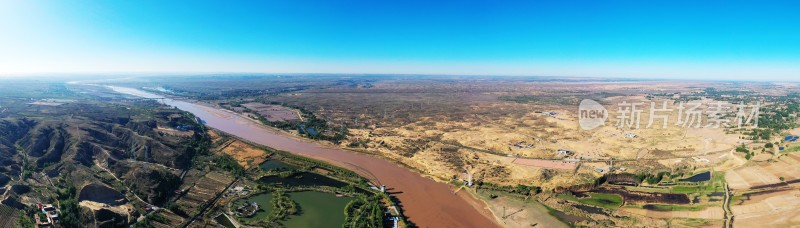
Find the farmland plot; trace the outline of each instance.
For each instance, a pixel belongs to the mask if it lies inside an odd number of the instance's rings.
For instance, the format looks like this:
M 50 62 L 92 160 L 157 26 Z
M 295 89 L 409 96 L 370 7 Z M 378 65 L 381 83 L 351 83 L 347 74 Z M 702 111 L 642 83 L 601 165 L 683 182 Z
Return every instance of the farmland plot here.
M 218 193 L 224 190 L 226 186 L 232 182 L 233 178 L 217 172 L 210 172 L 197 181 L 184 194 L 184 195 L 174 202 L 187 214 L 193 214 L 197 212 L 203 204 L 214 198 Z
M 180 224 L 184 222 L 184 219 L 180 216 L 167 210 L 161 210 L 151 216 L 150 223 L 153 227 L 158 228 L 166 228 L 173 227 L 177 224 Z
M 273 122 L 280 121 L 287 121 L 296 120 L 300 118 L 297 112 L 289 108 L 277 105 L 270 105 L 259 103 L 252 102 L 241 105 L 257 113 L 265 118 L 269 121 Z
M 0 205 L 0 228 L 7 228 L 13 227 L 16 220 L 17 220 L 17 216 L 18 212 L 14 208 L 4 205 Z

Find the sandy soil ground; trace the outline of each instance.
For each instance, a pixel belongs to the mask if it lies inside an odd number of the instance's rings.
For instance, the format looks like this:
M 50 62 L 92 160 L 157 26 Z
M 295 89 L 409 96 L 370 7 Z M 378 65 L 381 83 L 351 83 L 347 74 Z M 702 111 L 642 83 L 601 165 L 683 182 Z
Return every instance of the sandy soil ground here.
M 778 177 L 772 174 L 766 170 L 759 166 L 749 166 L 730 171 L 726 172 L 726 181 L 728 182 L 731 189 L 748 189 L 752 187 L 763 185 L 779 183 L 780 181 Z
M 772 184 L 780 183 L 780 177 L 784 177 L 785 181 L 800 179 L 800 166 L 797 165 L 800 161 L 800 156 L 793 154 L 782 156 L 774 162 L 738 168 L 726 173 L 726 180 L 732 189 L 747 189 L 758 186 Z
M 212 130 L 208 130 L 207 133 L 209 136 L 212 142 L 212 143 L 216 143 L 223 139 L 217 132 Z
M 530 179 L 538 179 L 534 184 L 545 186 L 553 185 L 550 180 L 539 179 L 541 169 L 556 170 L 573 170 L 577 165 L 560 161 L 538 160 L 534 158 L 561 159 L 556 150 L 565 149 L 575 153 L 565 158 L 602 160 L 609 159 L 646 159 L 654 161 L 624 165 L 629 172 L 661 170 L 683 166 L 713 166 L 721 164 L 733 165 L 727 153 L 742 141 L 737 134 L 726 134 L 722 128 L 694 128 L 675 125 L 678 113 L 673 113 L 666 128 L 662 128 L 660 120 L 654 121 L 653 126 L 648 129 L 649 113 L 641 113 L 640 128 L 626 129 L 617 128 L 615 119 L 610 116 L 605 126 L 589 131 L 579 130 L 574 111 L 557 108 L 547 109 L 559 114 L 552 116 L 532 112 L 516 116 L 498 117 L 478 116 L 479 121 L 438 121 L 426 119 L 397 128 L 353 129 L 349 131 L 359 139 L 370 139 L 373 143 L 367 144 L 366 150 L 375 151 L 441 178 L 457 175 L 464 171 L 459 167 L 447 167 L 453 165 L 440 161 L 431 161 L 440 155 L 423 150 L 410 159 L 392 155 L 400 149 L 418 146 L 417 139 L 430 139 L 446 142 L 455 142 L 468 148 L 458 150 L 465 157 L 475 157 L 467 153 L 476 152 L 480 160 L 474 163 L 489 163 L 510 171 L 505 175 L 496 175 L 492 181 L 501 184 L 530 184 Z M 623 99 L 639 99 L 646 104 L 650 103 L 643 97 L 609 97 L 608 102 L 613 104 Z M 579 169 L 577 173 L 587 176 L 599 176 L 592 167 Z M 572 178 L 573 182 L 563 182 L 559 184 L 578 184 L 586 178 Z M 616 106 L 610 105 L 607 109 L 616 110 Z M 488 154 L 484 151 L 490 151 L 501 155 Z M 637 137 L 627 137 L 626 134 L 635 134 Z
M 160 133 L 176 136 L 183 137 L 189 137 L 193 136 L 194 132 L 195 131 L 182 131 L 175 129 L 170 128 L 166 128 L 159 126 L 154 130 Z
M 800 163 L 800 157 L 795 154 L 789 154 L 781 157 L 777 159 L 778 161 L 762 167 L 769 172 L 774 174 L 779 177 L 784 177 L 785 181 L 800 179 L 800 165 L 797 163 Z
M 704 219 L 682 218 L 674 218 L 669 220 L 669 224 L 668 227 L 681 228 L 695 228 L 699 227 L 708 228 L 714 228 L 723 227 L 724 223 L 724 220 L 712 220 Z
M 132 221 L 136 218 L 131 217 L 129 211 L 133 211 L 134 210 L 132 205 L 130 204 L 125 204 L 117 206 L 111 206 L 102 203 L 84 200 L 84 201 L 79 202 L 79 206 L 88 208 L 94 211 L 102 209 L 106 209 L 122 215 L 127 215 L 128 219 L 128 221 Z
M 237 161 L 237 163 L 246 169 L 257 166 L 265 161 L 267 157 L 267 152 L 263 150 L 249 145 L 238 140 L 232 139 L 229 143 L 223 144 L 223 148 L 219 148 L 215 151 L 229 155 Z
M 620 210 L 631 213 L 641 215 L 652 218 L 661 218 L 665 219 L 672 218 L 688 218 L 711 219 L 724 219 L 724 210 L 720 207 L 711 207 L 700 211 L 657 211 L 635 208 L 621 208 Z
M 531 159 L 517 158 L 512 161 L 512 163 L 521 165 L 538 167 L 539 168 L 555 169 L 572 170 L 576 168 L 577 164 L 572 162 L 559 161 L 549 160 Z
M 500 223 L 506 227 L 531 227 L 535 225 L 537 227 L 569 227 L 568 225 L 560 221 L 549 213 L 546 207 L 532 200 L 528 202 L 518 199 L 505 196 L 499 196 L 493 199 L 489 199 L 486 197 L 480 196 L 478 197 L 487 204 L 495 217 Z
M 796 209 L 794 210 L 790 210 L 771 213 L 760 217 L 744 218 L 741 219 L 737 217 L 733 223 L 735 227 L 797 227 L 797 224 L 800 224 L 800 209 Z
M 793 129 L 789 131 L 791 133 L 789 134 L 796 135 L 800 135 L 800 128 L 797 128 Z
M 785 227 L 788 225 L 795 225 L 800 224 L 800 191 L 796 190 L 791 190 L 754 196 L 742 205 L 733 205 L 732 210 L 734 214 L 734 225 L 740 227 Z
M 103 208 L 111 210 L 121 214 L 126 214 L 128 213 L 127 209 L 131 208 L 132 206 L 128 204 L 117 206 L 110 207 L 109 205 L 97 202 L 89 201 L 85 200 L 80 202 L 79 203 L 80 206 L 89 208 L 93 210 L 98 210 Z

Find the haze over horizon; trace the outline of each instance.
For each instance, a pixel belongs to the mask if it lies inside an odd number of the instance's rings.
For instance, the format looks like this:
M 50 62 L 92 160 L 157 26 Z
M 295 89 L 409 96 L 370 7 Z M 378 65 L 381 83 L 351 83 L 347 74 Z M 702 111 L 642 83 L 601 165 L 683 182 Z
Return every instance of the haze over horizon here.
M 306 1 L 224 3 L 213 1 L 198 1 L 191 4 L 155 1 L 25 1 L 10 0 L 0 2 L 0 73 L 5 76 L 37 73 L 180 72 L 341 73 L 568 76 L 729 80 L 791 80 L 800 74 L 799 15 L 795 13 L 800 4 L 789 1 L 758 2 L 686 1 L 658 3 L 634 1 L 620 1 L 596 3 L 576 2 L 526 2 L 500 3 L 487 1 L 463 2 L 448 1 L 438 2 L 414 1 L 395 2 L 351 1 L 334 3 Z

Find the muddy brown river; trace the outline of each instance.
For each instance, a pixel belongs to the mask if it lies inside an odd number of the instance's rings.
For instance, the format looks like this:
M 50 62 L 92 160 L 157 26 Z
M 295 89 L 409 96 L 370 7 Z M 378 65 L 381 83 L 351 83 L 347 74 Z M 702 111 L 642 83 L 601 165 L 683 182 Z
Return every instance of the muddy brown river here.
M 192 113 L 196 116 L 204 120 L 206 125 L 227 133 L 255 143 L 296 154 L 321 160 L 355 171 L 369 178 L 374 179 L 387 186 L 387 191 L 399 199 L 407 219 L 420 227 L 498 227 L 484 203 L 462 191 L 457 194 L 453 194 L 453 189 L 447 184 L 436 182 L 410 170 L 379 157 L 349 151 L 298 138 L 254 122 L 229 111 L 179 100 L 165 98 L 161 96 L 136 89 L 121 87 L 109 86 L 112 90 L 122 93 L 147 98 L 159 98 L 164 103 Z

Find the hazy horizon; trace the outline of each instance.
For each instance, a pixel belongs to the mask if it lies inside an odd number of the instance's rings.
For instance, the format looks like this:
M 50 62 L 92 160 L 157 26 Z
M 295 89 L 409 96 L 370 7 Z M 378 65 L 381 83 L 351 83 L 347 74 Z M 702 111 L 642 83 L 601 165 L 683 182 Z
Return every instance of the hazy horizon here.
M 594 76 L 566 76 L 544 75 L 510 75 L 444 74 L 403 74 L 381 73 L 279 73 L 253 72 L 119 72 L 101 73 L 32 73 L 10 74 L 0 74 L 0 80 L 15 80 L 19 81 L 34 80 L 79 81 L 114 80 L 129 79 L 144 79 L 156 77 L 173 77 L 177 78 L 204 77 L 218 77 L 222 78 L 226 77 L 243 76 L 253 77 L 284 76 L 295 76 L 300 77 L 304 76 L 365 77 L 387 76 L 385 77 L 400 76 L 442 78 L 539 78 L 544 80 L 555 79 L 580 80 L 629 81 L 671 81 L 726 82 L 752 82 L 759 83 L 782 82 L 800 82 L 800 80 L 794 79 L 726 79 L 688 78 L 650 77 L 616 77 Z

